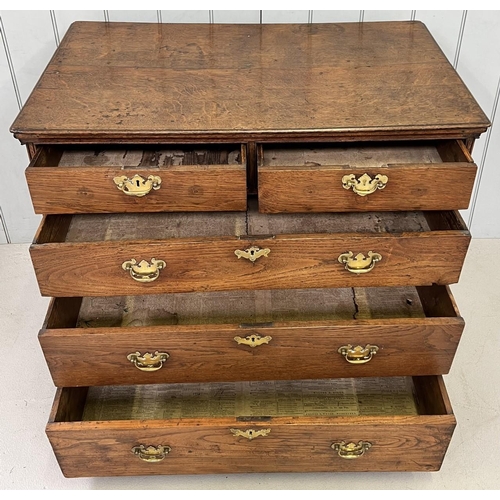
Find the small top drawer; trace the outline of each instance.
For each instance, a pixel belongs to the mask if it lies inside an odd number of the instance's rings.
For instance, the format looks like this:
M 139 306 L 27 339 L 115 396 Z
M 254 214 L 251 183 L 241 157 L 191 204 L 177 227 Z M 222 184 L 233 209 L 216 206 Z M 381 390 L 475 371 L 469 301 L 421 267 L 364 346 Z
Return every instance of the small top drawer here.
M 356 143 L 348 144 L 282 145 L 261 145 L 258 150 L 259 211 L 264 212 L 331 212 L 419 210 L 449 210 L 466 209 L 469 204 L 477 168 L 463 142 L 458 140 L 440 141 Z
M 246 209 L 246 151 L 244 145 L 222 145 L 173 146 L 99 146 L 61 147 L 57 146 L 41 147 L 25 172 L 35 212 L 42 214 L 136 212 L 191 211 L 242 211 Z

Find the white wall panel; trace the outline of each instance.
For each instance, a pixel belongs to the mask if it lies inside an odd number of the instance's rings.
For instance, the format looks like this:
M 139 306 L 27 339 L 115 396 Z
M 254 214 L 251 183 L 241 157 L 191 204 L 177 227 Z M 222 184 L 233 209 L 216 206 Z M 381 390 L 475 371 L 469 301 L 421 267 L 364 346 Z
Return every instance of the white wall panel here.
M 162 10 L 161 13 L 162 23 L 207 23 L 209 20 L 209 10 L 174 10 Z
M 60 39 L 62 39 L 67 30 L 72 23 L 76 21 L 104 21 L 104 10 L 75 11 L 57 10 L 55 12 L 55 16 Z
M 264 10 L 262 13 L 262 23 L 308 23 L 309 10 L 292 10 L 286 11 Z
M 463 11 L 431 11 L 417 10 L 415 19 L 423 22 L 427 27 L 445 54 L 449 61 L 453 64 L 457 47 L 457 43 L 460 31 Z
M 110 22 L 150 22 L 148 23 L 158 22 L 158 11 L 154 10 L 109 10 L 108 13 Z
M 214 10 L 214 23 L 249 23 L 258 24 L 260 21 L 260 10 L 254 10 L 222 11 Z
M 397 21 L 410 20 L 413 11 L 409 10 L 365 10 L 364 13 L 363 19 L 365 22 L 370 21 Z
M 313 10 L 313 22 L 318 23 L 326 23 L 330 22 L 334 23 L 351 22 L 358 22 L 360 17 L 360 10 L 339 10 L 335 11 L 323 10 Z

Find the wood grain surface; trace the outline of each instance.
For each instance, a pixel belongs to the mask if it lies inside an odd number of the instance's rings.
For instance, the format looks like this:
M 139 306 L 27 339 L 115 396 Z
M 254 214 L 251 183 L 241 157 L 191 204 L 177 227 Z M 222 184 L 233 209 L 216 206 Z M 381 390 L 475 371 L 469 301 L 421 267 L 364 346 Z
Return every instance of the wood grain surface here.
M 191 211 L 230 211 L 245 210 L 247 197 L 246 178 L 246 156 L 244 147 L 214 147 L 206 146 L 205 150 L 189 148 L 171 150 L 159 149 L 136 149 L 60 150 L 53 148 L 42 148 L 25 172 L 35 212 L 45 214 L 70 213 Z M 117 175 L 132 178 L 136 173 L 146 179 L 150 175 L 161 176 L 161 187 L 157 190 L 151 190 L 145 197 L 128 196 L 119 190 L 113 180 Z
M 11 128 L 16 137 L 26 142 L 170 142 L 282 140 L 347 140 L 383 137 L 472 137 L 486 131 L 489 121 L 423 24 L 412 22 L 283 25 L 177 25 L 175 31 L 168 25 L 129 23 L 99 23 L 79 22 L 72 25 Z
M 434 406 L 430 402 L 422 403 L 420 415 L 412 416 L 306 417 L 308 416 L 255 418 L 208 417 L 197 419 L 94 421 L 72 420 L 76 412 L 84 413 L 81 398 L 75 398 L 79 409 L 70 414 L 71 421 L 55 421 L 53 417 L 47 426 L 47 434 L 66 477 L 128 475 L 259 472 L 352 471 L 427 471 L 439 469 L 455 426 L 454 415 L 439 402 L 447 398 L 446 394 L 439 393 L 428 396 L 439 399 Z M 363 456 L 355 460 L 344 460 L 330 447 L 334 442 L 367 440 L 373 445 Z M 143 462 L 131 452 L 131 447 L 138 445 L 168 445 L 172 450 L 164 461 L 154 464 Z M 233 436 L 230 428 L 249 429 L 271 429 L 270 435 L 250 440 Z M 60 389 L 57 393 L 52 416 L 65 415 L 56 410 L 62 400 L 71 401 L 64 393 L 82 389 Z M 436 376 L 422 382 L 445 391 L 444 385 L 434 383 Z

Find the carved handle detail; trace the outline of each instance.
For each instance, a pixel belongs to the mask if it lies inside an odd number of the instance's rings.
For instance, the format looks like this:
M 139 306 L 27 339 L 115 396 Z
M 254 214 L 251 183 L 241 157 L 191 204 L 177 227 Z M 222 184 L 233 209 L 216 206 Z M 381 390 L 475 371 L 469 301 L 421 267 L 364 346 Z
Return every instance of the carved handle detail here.
M 239 344 L 246 345 L 252 347 L 256 347 L 264 344 L 268 344 L 273 338 L 270 336 L 260 337 L 262 336 L 254 334 L 248 336 L 244 338 L 237 336 L 233 339 Z
M 160 189 L 161 179 L 159 176 L 153 175 L 148 176 L 147 179 L 137 174 L 130 178 L 126 176 L 119 176 L 114 178 L 113 180 L 117 188 L 125 194 L 129 196 L 142 197 L 148 194 L 152 190 L 156 190 Z
M 342 177 L 342 186 L 346 189 L 350 189 L 351 187 L 356 194 L 363 197 L 369 195 L 377 190 L 381 190 L 385 188 L 389 178 L 385 175 L 378 174 L 373 179 L 366 173 L 356 180 L 355 175 L 353 174 L 346 175 Z
M 357 444 L 353 442 L 347 443 L 347 444 L 343 441 L 339 443 L 333 443 L 331 446 L 332 449 L 338 452 L 338 454 L 341 458 L 348 459 L 356 459 L 362 456 L 366 451 L 372 447 L 372 444 L 368 442 L 360 441 Z
M 271 432 L 271 428 L 255 430 L 254 429 L 250 429 L 243 431 L 239 429 L 237 429 L 231 428 L 230 431 L 234 436 L 239 437 L 243 437 L 249 440 L 251 440 L 261 436 L 261 437 L 265 437 L 266 436 Z
M 358 253 L 355 257 L 353 252 L 349 251 L 349 252 L 342 254 L 337 258 L 339 262 L 345 265 L 345 269 L 355 274 L 362 274 L 370 272 L 374 267 L 376 262 L 382 261 L 382 256 L 378 253 L 373 252 L 369 250 L 367 258 L 363 253 Z
M 122 269 L 129 271 L 132 278 L 136 281 L 144 283 L 155 281 L 159 276 L 160 270 L 166 267 L 166 263 L 165 261 L 152 258 L 150 263 L 145 260 L 140 261 L 139 263 L 134 259 L 123 262 Z
M 345 357 L 346 361 L 352 364 L 363 364 L 369 362 L 376 353 L 378 352 L 379 348 L 378 346 L 368 344 L 364 347 L 359 345 L 354 347 L 350 344 L 339 348 L 338 353 Z
M 169 359 L 169 353 L 155 351 L 154 354 L 148 353 L 141 355 L 141 353 L 137 351 L 137 352 L 128 354 L 127 358 L 130 362 L 134 364 L 136 368 L 142 371 L 151 372 L 156 371 L 162 368 L 164 363 Z
M 239 258 L 237 259 L 243 258 L 247 259 L 252 262 L 255 262 L 259 258 L 263 256 L 268 257 L 269 253 L 270 253 L 270 249 L 266 248 L 265 249 L 261 249 L 255 246 L 253 246 L 245 250 L 235 250 L 235 255 Z
M 165 459 L 166 455 L 170 453 L 171 449 L 170 446 L 163 445 L 153 446 L 137 445 L 132 448 L 131 452 L 143 461 L 151 463 L 156 463 L 161 461 Z

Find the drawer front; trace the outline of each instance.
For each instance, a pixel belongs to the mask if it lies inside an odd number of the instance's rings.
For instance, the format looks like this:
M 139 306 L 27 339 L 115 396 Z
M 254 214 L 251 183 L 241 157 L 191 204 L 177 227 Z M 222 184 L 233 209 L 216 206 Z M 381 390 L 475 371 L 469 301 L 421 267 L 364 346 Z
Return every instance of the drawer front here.
M 448 141 L 437 145 L 419 146 L 417 142 L 404 147 L 370 146 L 333 148 L 321 147 L 314 149 L 295 149 L 277 150 L 266 147 L 260 147 L 260 162 L 258 175 L 259 189 L 259 211 L 268 213 L 285 212 L 341 212 L 409 210 L 449 210 L 466 209 L 469 203 L 477 169 L 462 141 Z
M 247 202 L 245 149 L 242 145 L 237 160 L 227 160 L 238 151 L 223 155 L 219 150 L 212 151 L 212 155 L 190 151 L 189 155 L 179 151 L 170 151 L 169 161 L 175 163 L 165 166 L 162 162 L 162 151 L 103 151 L 85 156 L 83 152 L 70 153 L 71 161 L 63 162 L 59 156 L 70 155 L 65 151 L 43 148 L 36 156 L 26 171 L 27 180 L 35 212 L 41 214 L 186 211 L 245 211 Z M 122 161 L 127 154 L 131 157 L 130 161 Z M 213 163 L 222 158 L 226 164 Z M 200 164 L 191 164 L 195 158 Z M 126 162 L 125 166 L 118 165 Z
M 418 410 L 424 414 L 326 417 L 298 415 L 291 417 L 215 417 L 208 414 L 204 417 L 190 418 L 90 421 L 82 420 L 77 406 L 85 396 L 86 388 L 62 389 L 58 392 L 46 431 L 65 477 L 133 475 L 263 472 L 352 471 L 424 471 L 439 470 L 455 426 L 455 421 L 441 377 L 423 377 L 424 383 L 419 382 L 421 395 L 425 400 Z
M 408 286 L 454 283 L 458 281 L 470 239 L 466 231 L 438 231 L 414 234 L 361 235 L 349 233 L 338 235 L 280 235 L 266 239 L 220 238 L 138 241 L 108 241 L 96 243 L 51 243 L 34 245 L 29 249 L 42 295 L 55 297 L 133 295 L 199 291 L 339 287 Z M 358 262 L 339 262 L 339 258 L 351 255 L 355 260 L 358 252 L 364 254 L 364 273 L 356 274 Z M 255 246 L 262 251 L 254 262 L 246 258 L 238 258 L 235 252 L 250 253 Z M 139 266 L 142 260 L 146 261 L 142 266 L 145 270 L 145 280 L 141 269 L 131 270 L 132 262 Z M 376 262 L 375 254 L 382 259 Z M 370 251 L 373 258 L 367 260 Z
M 123 306 L 127 310 L 123 319 L 113 318 L 111 322 L 118 324 L 126 322 L 142 326 L 118 327 L 91 326 L 108 314 L 103 307 L 97 307 L 95 299 L 89 299 L 95 308 L 94 319 L 80 316 L 79 322 L 89 327 L 74 327 L 82 299 L 55 299 L 51 305 L 45 326 L 40 333 L 39 339 L 55 385 L 61 387 L 230 381 L 311 379 L 443 374 L 449 371 L 464 325 L 449 291 L 444 287 L 421 287 L 418 292 L 402 293 L 391 301 L 386 293 L 377 303 L 378 289 L 371 289 L 369 300 L 362 303 L 367 290 L 348 290 L 357 302 L 357 316 L 365 319 L 310 320 L 281 322 L 272 321 L 264 324 L 211 324 L 207 301 L 200 297 L 199 302 L 205 305 L 206 324 L 151 326 L 138 318 L 143 312 L 134 312 L 135 301 L 128 297 Z M 182 315 L 165 299 L 158 299 L 170 313 L 183 322 Z M 158 316 L 149 319 L 149 323 L 167 322 L 171 318 Z M 266 297 L 257 293 L 256 304 L 245 304 L 249 308 L 257 307 Z M 274 302 L 272 298 L 264 302 L 272 309 Z M 404 304 L 405 297 L 413 303 L 412 307 Z M 237 300 L 225 297 L 229 305 Z M 302 292 L 298 300 L 307 300 Z M 417 304 L 420 294 L 422 310 Z M 324 301 L 335 300 L 332 295 Z M 322 300 L 318 293 L 315 300 Z

